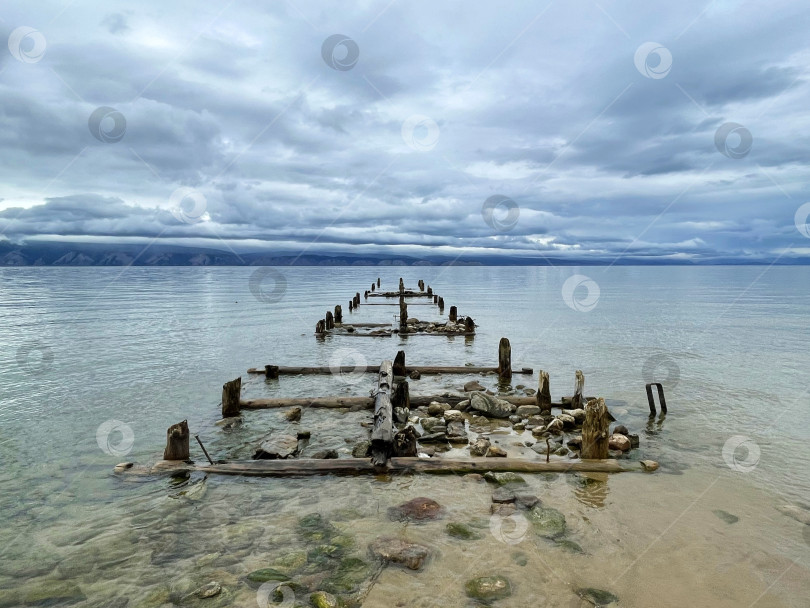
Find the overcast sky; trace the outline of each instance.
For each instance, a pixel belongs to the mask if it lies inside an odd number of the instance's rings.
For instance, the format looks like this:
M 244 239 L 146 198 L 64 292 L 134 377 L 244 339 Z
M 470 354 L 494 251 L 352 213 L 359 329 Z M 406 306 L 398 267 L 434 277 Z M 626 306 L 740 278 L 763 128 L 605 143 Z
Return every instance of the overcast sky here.
M 0 34 L 9 42 L 0 55 L 0 232 L 13 242 L 31 238 L 180 243 L 246 250 L 430 253 L 495 253 L 613 260 L 619 256 L 688 260 L 732 257 L 756 260 L 810 256 L 803 218 L 810 214 L 808 187 L 810 8 L 804 1 L 740 2 L 730 0 L 666 2 L 589 1 L 483 2 L 390 1 L 374 2 L 87 2 L 6 2 L 0 12 Z

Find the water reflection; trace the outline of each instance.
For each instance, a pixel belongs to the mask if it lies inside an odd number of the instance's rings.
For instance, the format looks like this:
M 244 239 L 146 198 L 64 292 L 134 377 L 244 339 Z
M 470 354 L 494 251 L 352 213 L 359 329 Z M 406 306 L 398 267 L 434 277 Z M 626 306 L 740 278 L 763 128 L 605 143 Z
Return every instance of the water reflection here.
M 609 474 L 605 473 L 580 473 L 582 474 L 568 476 L 569 481 L 574 487 L 574 495 L 578 502 L 589 507 L 600 509 L 605 507 L 607 498 L 609 493 L 608 482 Z

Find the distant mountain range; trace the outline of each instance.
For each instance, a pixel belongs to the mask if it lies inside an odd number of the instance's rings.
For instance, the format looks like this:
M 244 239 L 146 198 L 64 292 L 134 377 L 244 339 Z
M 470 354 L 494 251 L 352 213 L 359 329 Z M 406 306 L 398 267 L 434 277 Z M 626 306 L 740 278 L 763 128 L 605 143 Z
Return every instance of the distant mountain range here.
M 297 255 L 293 253 L 265 252 L 234 253 L 220 250 L 156 244 L 147 247 L 137 244 L 46 242 L 41 241 L 16 244 L 0 240 L 0 267 L 39 266 L 285 266 L 434 266 L 448 265 L 473 266 L 491 265 L 495 266 L 602 265 L 614 261 L 594 258 L 564 259 L 494 255 L 487 256 L 477 255 L 457 258 L 446 256 L 413 257 L 387 254 L 374 254 L 358 255 L 324 252 Z M 655 258 L 621 257 L 615 265 L 655 265 L 746 264 L 769 263 L 769 260 L 746 260 L 726 258 L 688 262 Z M 781 264 L 809 264 L 810 259 L 784 259 Z

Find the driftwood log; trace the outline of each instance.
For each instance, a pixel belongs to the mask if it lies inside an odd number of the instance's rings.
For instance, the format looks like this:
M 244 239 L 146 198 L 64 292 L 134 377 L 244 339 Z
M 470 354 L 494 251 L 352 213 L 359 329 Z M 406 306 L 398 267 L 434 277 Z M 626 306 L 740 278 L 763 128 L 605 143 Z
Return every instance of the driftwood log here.
M 177 424 L 170 426 L 167 431 L 167 442 L 163 458 L 164 460 L 173 461 L 184 461 L 189 460 L 189 430 L 187 420 L 184 420 Z
M 499 345 L 498 356 L 499 363 L 498 368 L 498 374 L 501 379 L 508 379 L 512 377 L 511 362 L 511 346 L 509 340 L 505 337 L 500 339 Z
M 547 411 L 551 410 L 551 399 L 549 381 L 549 373 L 543 370 L 539 370 L 538 388 L 536 395 L 537 401 L 536 405 L 540 408 L 541 411 Z
M 221 409 L 223 418 L 237 416 L 240 414 L 241 377 L 239 377 L 234 380 L 224 383 L 222 389 L 222 394 Z
M 602 459 L 607 458 L 609 446 L 609 430 L 610 420 L 604 398 L 599 398 L 594 400 L 590 400 L 585 407 L 586 417 L 582 429 L 581 459 Z
M 383 467 L 393 452 L 393 439 L 394 435 L 393 422 L 393 412 L 391 400 L 391 389 L 393 382 L 393 374 L 392 363 L 389 359 L 381 363 L 379 370 L 377 390 L 374 399 L 374 424 L 371 436 L 371 462 L 376 467 Z

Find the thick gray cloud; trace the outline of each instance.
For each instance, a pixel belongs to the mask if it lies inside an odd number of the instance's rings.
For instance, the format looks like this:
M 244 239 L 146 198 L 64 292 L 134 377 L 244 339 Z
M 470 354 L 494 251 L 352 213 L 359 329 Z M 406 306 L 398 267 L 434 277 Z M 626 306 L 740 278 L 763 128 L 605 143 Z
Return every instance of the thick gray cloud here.
M 795 225 L 794 214 L 808 197 L 808 75 L 807 8 L 800 2 L 779 1 L 759 6 L 730 0 L 692 1 L 653 6 L 640 2 L 563 3 L 407 2 L 326 3 L 293 1 L 284 3 L 240 2 L 217 4 L 147 2 L 106 8 L 52 1 L 6 8 L 0 30 L 10 49 L 0 54 L 0 231 L 8 239 L 161 240 L 241 250 L 368 252 L 395 251 L 412 255 L 481 253 L 613 261 L 617 257 L 694 261 L 733 258 L 755 261 L 808 257 L 810 245 Z M 360 55 L 351 69 L 332 69 L 322 57 L 322 43 L 335 33 L 355 40 Z M 728 121 L 742 125 L 752 135 L 752 148 L 734 159 L 717 150 L 714 133 Z M 487 223 L 481 208 L 492 195 L 508 196 L 520 209 L 518 218 L 498 209 Z M 649 41 L 662 46 L 637 68 L 637 50 Z M 89 126 L 90 115 L 102 105 L 120 112 Z M 739 129 L 725 143 L 733 150 L 741 142 Z M 46 42 L 45 54 L 35 57 L 38 40 Z M 337 47 L 332 58 L 340 64 L 345 48 Z

